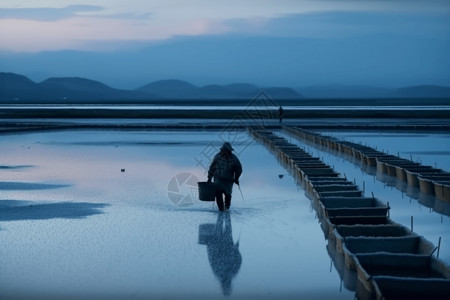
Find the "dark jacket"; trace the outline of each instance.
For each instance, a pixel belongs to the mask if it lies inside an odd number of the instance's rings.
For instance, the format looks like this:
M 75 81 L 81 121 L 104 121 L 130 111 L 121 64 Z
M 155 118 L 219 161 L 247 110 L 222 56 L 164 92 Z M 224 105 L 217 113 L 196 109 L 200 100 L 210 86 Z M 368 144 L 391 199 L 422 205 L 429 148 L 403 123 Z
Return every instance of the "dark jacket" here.
M 238 180 L 242 173 L 242 166 L 237 156 L 230 152 L 221 150 L 218 154 L 216 154 L 210 166 L 208 173 L 208 178 L 214 177 L 214 181 L 218 186 L 218 187 L 223 189 L 225 193 L 231 194 L 233 182 L 236 180 Z

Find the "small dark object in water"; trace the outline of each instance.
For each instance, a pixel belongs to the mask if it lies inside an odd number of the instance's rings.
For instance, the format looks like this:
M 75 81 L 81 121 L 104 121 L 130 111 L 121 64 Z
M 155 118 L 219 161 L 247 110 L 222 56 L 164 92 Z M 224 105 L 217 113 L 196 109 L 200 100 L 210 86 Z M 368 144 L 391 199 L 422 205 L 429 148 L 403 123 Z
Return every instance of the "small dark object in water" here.
M 125 169 L 121 169 L 121 172 L 125 172 Z
M 278 176 L 280 179 L 284 177 L 284 175 L 283 174 L 279 174 Z

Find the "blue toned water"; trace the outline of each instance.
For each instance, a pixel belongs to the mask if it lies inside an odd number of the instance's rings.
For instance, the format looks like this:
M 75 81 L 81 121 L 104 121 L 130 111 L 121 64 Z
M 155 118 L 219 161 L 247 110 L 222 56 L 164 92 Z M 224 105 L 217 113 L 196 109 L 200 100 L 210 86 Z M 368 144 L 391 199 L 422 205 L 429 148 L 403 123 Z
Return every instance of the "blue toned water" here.
M 233 133 L 217 131 L 144 131 L 72 130 L 1 135 L 0 144 L 0 181 L 3 186 L 0 197 L 0 296 L 7 298 L 112 298 L 184 297 L 203 298 L 284 298 L 353 299 L 353 292 L 343 287 L 326 249 L 327 242 L 308 200 L 293 180 L 264 147 L 253 142 L 246 133 Z M 230 215 L 222 217 L 212 203 L 196 201 L 195 188 L 187 178 L 206 179 L 204 165 L 225 139 L 240 139 L 235 149 L 245 167 L 241 182 L 243 198 L 235 188 Z M 169 192 L 186 196 L 179 206 L 174 204 Z M 222 259 L 214 259 L 217 252 L 224 253 Z
M 256 143 L 244 132 L 208 131 L 57 130 L 51 131 L 1 135 L 0 143 L 0 296 L 7 298 L 105 298 L 191 297 L 196 298 L 257 298 L 354 299 L 353 285 L 343 281 L 327 251 L 327 242 L 309 201 L 290 175 L 264 147 Z M 410 217 L 414 215 L 414 230 L 436 244 L 438 237 L 442 236 L 441 257 L 449 263 L 449 218 L 392 186 L 364 172 L 355 164 L 344 158 L 288 137 L 341 172 L 381 200 L 390 202 L 392 219 L 409 227 Z M 206 166 L 224 140 L 232 140 L 244 167 L 241 183 L 243 198 L 235 187 L 230 215 L 220 215 L 212 203 L 197 201 L 196 180 L 206 180 Z M 391 145 L 400 152 L 427 153 L 437 165 L 444 168 L 445 164 L 446 136 L 442 134 L 424 134 L 420 135 L 398 134 L 394 139 L 391 135 L 377 136 L 377 145 Z M 348 132 L 326 132 L 347 139 L 370 143 L 371 134 Z M 220 259 L 216 259 L 215 253 L 227 253 Z M 415 138 L 413 146 L 400 148 L 408 143 Z

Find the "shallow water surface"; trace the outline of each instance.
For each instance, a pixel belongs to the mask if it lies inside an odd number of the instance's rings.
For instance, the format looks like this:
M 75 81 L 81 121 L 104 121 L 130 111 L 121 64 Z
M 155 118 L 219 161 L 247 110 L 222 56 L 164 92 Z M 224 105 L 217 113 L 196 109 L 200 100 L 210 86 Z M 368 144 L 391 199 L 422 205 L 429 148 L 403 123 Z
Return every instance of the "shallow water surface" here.
M 186 297 L 221 298 L 286 298 L 353 299 L 354 293 L 343 286 L 327 252 L 327 242 L 309 201 L 293 180 L 265 148 L 255 143 L 244 133 L 176 131 L 116 131 L 76 130 L 3 135 L 0 141 L 0 188 L 0 295 L 4 298 L 59 298 L 71 296 L 77 298 Z M 235 185 L 231 210 L 228 214 L 220 214 L 212 203 L 197 201 L 196 180 L 206 180 L 205 167 L 223 140 L 233 140 L 244 168 L 241 180 L 242 196 Z

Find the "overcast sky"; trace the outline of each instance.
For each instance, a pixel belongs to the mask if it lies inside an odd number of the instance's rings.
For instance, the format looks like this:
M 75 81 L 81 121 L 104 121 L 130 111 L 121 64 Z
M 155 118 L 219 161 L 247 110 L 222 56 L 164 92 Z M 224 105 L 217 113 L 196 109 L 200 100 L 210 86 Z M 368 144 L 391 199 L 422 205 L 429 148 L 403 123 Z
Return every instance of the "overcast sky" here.
M 152 81 L 171 78 L 186 80 L 199 85 L 215 83 L 247 82 L 262 85 L 301 87 L 311 85 L 334 84 L 384 86 L 391 87 L 424 84 L 450 85 L 450 0 L 312 0 L 230 0 L 226 1 L 204 0 L 152 0 L 148 1 L 132 0 L 44 0 L 36 1 L 2 0 L 0 4 L 0 70 L 24 74 L 37 81 L 53 76 L 80 76 L 102 81 L 118 88 L 135 88 Z

